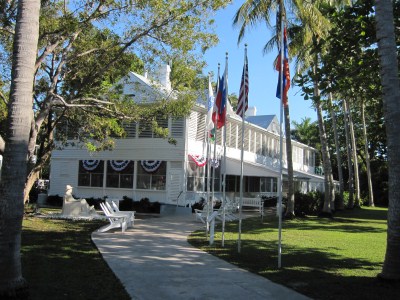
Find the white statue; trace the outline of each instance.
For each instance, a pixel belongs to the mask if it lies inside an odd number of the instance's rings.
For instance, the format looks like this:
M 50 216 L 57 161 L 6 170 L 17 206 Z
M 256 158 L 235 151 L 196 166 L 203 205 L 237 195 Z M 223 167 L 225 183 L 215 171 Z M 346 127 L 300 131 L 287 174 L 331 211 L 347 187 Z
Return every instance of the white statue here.
M 73 188 L 71 185 L 66 185 L 66 189 L 65 194 L 63 200 L 62 215 L 67 216 L 88 216 L 94 213 L 96 213 L 93 206 L 89 206 L 85 199 L 76 199 L 72 196 L 72 192 Z

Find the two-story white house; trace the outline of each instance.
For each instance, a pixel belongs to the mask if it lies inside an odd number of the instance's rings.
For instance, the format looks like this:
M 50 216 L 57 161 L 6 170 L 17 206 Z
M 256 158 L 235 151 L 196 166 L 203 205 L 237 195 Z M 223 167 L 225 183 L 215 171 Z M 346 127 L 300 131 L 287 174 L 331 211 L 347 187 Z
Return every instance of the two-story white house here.
M 67 184 L 74 186 L 74 194 L 80 197 L 101 197 L 120 198 L 126 196 L 137 201 L 146 197 L 151 201 L 156 201 L 167 204 L 184 204 L 196 202 L 200 197 L 205 197 L 207 182 L 206 176 L 208 167 L 215 170 L 214 177 L 210 178 L 217 194 L 222 192 L 223 170 L 226 170 L 226 193 L 231 196 L 238 195 L 241 166 L 241 143 L 242 119 L 232 112 L 227 116 L 226 127 L 226 160 L 223 159 L 223 130 L 218 130 L 216 140 L 216 156 L 211 165 L 200 159 L 206 156 L 205 149 L 206 134 L 205 129 L 207 110 L 205 104 L 197 103 L 188 117 L 177 119 L 169 118 L 158 122 L 169 128 L 169 135 L 176 140 L 176 144 L 171 144 L 165 139 L 157 137 L 145 124 L 133 123 L 126 125 L 126 137 L 117 139 L 113 150 L 92 154 L 83 148 L 67 146 L 60 150 L 54 150 L 51 159 L 49 195 L 63 195 Z M 279 123 L 276 116 L 255 116 L 255 108 L 250 108 L 245 124 L 244 147 L 244 194 L 254 196 L 262 194 L 276 197 L 279 172 Z M 323 189 L 323 177 L 315 174 L 315 157 L 316 149 L 292 140 L 295 185 L 296 189 L 304 192 Z M 142 97 L 147 97 L 146 101 L 151 101 L 157 93 L 171 93 L 171 84 L 169 79 L 170 67 L 165 65 L 158 73 L 158 86 L 148 78 L 132 72 L 123 80 L 125 94 L 134 96 L 137 101 L 142 101 Z M 284 173 L 283 178 L 284 192 L 287 185 L 286 150 L 283 154 Z M 222 164 L 226 161 L 226 167 Z

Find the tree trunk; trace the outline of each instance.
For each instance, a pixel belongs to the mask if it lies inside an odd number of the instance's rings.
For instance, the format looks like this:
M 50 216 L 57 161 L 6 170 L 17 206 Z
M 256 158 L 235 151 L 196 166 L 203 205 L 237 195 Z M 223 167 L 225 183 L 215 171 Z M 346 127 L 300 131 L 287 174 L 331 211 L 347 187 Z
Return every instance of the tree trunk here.
M 355 201 L 354 205 L 357 207 L 360 207 L 360 190 L 359 175 L 358 160 L 357 151 L 356 140 L 353 122 L 350 106 L 348 106 L 349 125 L 351 141 L 352 147 L 351 146 L 352 152 L 353 161 L 354 173 L 354 177 L 355 197 Z
M 324 202 L 323 206 L 322 213 L 326 215 L 331 215 L 332 211 L 332 206 L 331 208 L 332 201 L 332 197 L 333 185 L 331 181 L 332 174 L 330 161 L 330 157 L 327 144 L 327 140 L 325 127 L 322 114 L 322 109 L 321 102 L 319 99 L 314 102 L 317 111 L 319 132 L 321 144 L 321 148 L 324 170 L 324 175 L 325 181 L 324 179 L 325 193 Z
M 3 139 L 1 135 L 0 136 L 0 154 L 4 153 L 5 145 L 4 139 Z
M 19 0 L 13 50 L 13 56 L 10 95 L 10 101 L 8 106 L 7 129 L 7 134 L 2 175 L 2 179 L 0 183 L 0 271 L 0 297 L 5 296 L 21 299 L 27 296 L 27 284 L 22 276 L 20 251 L 21 247 L 21 236 L 23 212 L 23 194 L 27 168 L 28 144 L 32 118 L 32 98 L 35 62 L 37 54 L 37 47 L 39 31 L 40 0 Z
M 396 46 L 394 30 L 393 9 L 391 0 L 380 0 L 375 2 L 377 30 L 378 50 L 380 65 L 380 70 L 383 93 L 384 114 L 386 126 L 387 146 L 389 173 L 389 203 L 388 218 L 387 245 L 385 258 L 382 271 L 380 277 L 387 279 L 400 280 L 400 175 L 400 136 L 397 129 L 400 128 L 400 92 L 398 72 L 397 50 Z
M 363 133 L 364 139 L 365 155 L 367 176 L 368 186 L 368 205 L 372 207 L 374 206 L 373 188 L 372 181 L 369 152 L 368 145 L 368 140 L 366 128 L 365 113 L 365 104 L 364 99 L 361 103 L 361 114 L 363 126 Z
M 343 110 L 344 122 L 346 141 L 347 158 L 348 166 L 348 178 L 349 194 L 349 198 L 348 202 L 347 207 L 352 209 L 354 206 L 354 189 L 353 172 L 352 159 L 352 155 L 350 139 L 349 128 L 347 103 L 346 100 L 343 100 Z
M 290 125 L 289 104 L 284 107 L 285 128 L 286 140 L 287 167 L 288 173 L 288 196 L 287 194 L 288 199 L 287 208 L 285 216 L 287 218 L 292 218 L 295 216 L 294 209 L 294 205 L 295 201 L 294 196 L 294 188 L 293 169 L 292 148 L 290 131 L 291 133 Z
M 321 143 L 321 149 L 324 171 L 324 185 L 325 189 L 324 194 L 324 203 L 322 211 L 322 214 L 325 215 L 331 216 L 332 212 L 331 204 L 334 200 L 334 189 L 333 182 L 332 171 L 326 133 L 323 117 L 322 111 L 322 107 L 320 98 L 320 94 L 318 86 L 318 79 L 317 73 L 318 59 L 317 55 L 315 55 L 313 68 L 314 78 L 313 82 L 314 86 L 314 103 L 317 111 L 317 115 L 319 131 L 319 135 Z
M 335 209 L 342 210 L 344 209 L 344 185 L 343 174 L 341 156 L 339 141 L 337 127 L 336 116 L 333 108 L 332 101 L 332 95 L 330 92 L 329 97 L 329 108 L 333 125 L 335 144 L 338 171 L 339 183 L 339 188 L 340 198 L 338 202 L 338 205 L 337 209 L 335 206 Z

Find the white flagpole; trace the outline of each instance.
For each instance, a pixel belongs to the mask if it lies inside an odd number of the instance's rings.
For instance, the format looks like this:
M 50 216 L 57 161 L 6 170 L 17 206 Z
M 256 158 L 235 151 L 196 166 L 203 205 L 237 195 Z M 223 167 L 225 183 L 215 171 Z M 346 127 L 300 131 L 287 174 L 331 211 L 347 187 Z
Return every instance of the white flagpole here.
M 243 104 L 242 113 L 242 119 L 241 140 L 241 163 L 240 184 L 240 190 L 239 211 L 239 219 L 238 240 L 238 253 L 242 252 L 241 251 L 241 242 L 242 222 L 242 214 L 243 194 L 243 182 L 244 152 L 244 143 L 245 123 L 245 104 Z M 245 50 L 244 59 L 246 65 L 247 49 L 247 43 L 245 46 Z
M 227 117 L 226 112 L 228 104 L 229 99 L 228 98 L 228 52 L 226 52 L 226 61 L 224 78 L 225 82 L 224 86 L 226 90 L 225 95 L 225 114 L 224 135 L 223 139 L 224 155 L 224 163 L 223 184 L 223 195 L 222 204 L 223 210 L 222 231 L 222 247 L 224 247 L 225 235 L 224 236 L 225 230 L 225 214 L 226 192 L 226 137 Z
M 282 239 L 282 181 L 283 177 L 282 173 L 283 171 L 283 134 L 282 130 L 283 112 L 283 79 L 284 73 L 283 75 L 284 52 L 284 39 L 283 28 L 284 24 L 282 7 L 280 11 L 281 20 L 280 21 L 281 25 L 281 29 L 280 36 L 281 34 L 280 57 L 280 78 L 279 76 L 280 84 L 280 94 L 281 98 L 279 103 L 280 105 L 280 126 L 279 130 L 280 138 L 280 158 L 279 169 L 278 192 L 279 196 L 278 203 L 278 224 L 279 222 L 278 229 L 278 268 L 281 268 Z
M 214 124 L 214 151 L 213 155 L 214 163 L 216 160 L 216 154 L 217 134 L 217 127 L 216 125 L 218 121 L 218 112 L 216 115 L 216 120 Z M 212 200 L 210 204 L 210 199 L 207 199 L 207 203 L 212 205 L 213 199 L 214 201 L 215 191 L 215 185 L 214 181 L 215 177 L 215 166 L 213 167 L 212 178 L 212 194 L 211 198 Z M 216 88 L 218 94 L 219 87 L 220 69 L 220 64 L 218 63 L 217 83 L 217 87 Z M 214 101 L 214 107 L 215 105 L 216 97 Z M 217 97 L 217 95 L 214 96 Z M 208 216 L 208 211 L 207 214 Z
M 207 191 L 206 196 L 208 200 L 210 197 L 210 176 L 211 158 L 210 160 L 211 154 L 211 147 L 210 143 L 209 132 L 208 128 L 206 128 L 206 133 L 205 131 L 206 136 L 205 136 L 207 151 L 207 178 L 206 187 Z M 208 90 L 210 87 L 211 77 L 209 73 L 208 84 Z M 209 123 L 208 116 L 208 112 L 207 110 L 207 114 L 206 123 L 207 121 L 206 127 L 209 127 L 208 126 L 208 121 Z M 208 110 L 213 108 L 207 107 L 209 109 Z M 207 211 L 207 216 L 209 215 Z M 210 101 L 208 98 L 208 102 Z M 211 92 L 209 91 L 208 91 L 209 93 Z M 210 241 L 211 243 L 211 238 Z

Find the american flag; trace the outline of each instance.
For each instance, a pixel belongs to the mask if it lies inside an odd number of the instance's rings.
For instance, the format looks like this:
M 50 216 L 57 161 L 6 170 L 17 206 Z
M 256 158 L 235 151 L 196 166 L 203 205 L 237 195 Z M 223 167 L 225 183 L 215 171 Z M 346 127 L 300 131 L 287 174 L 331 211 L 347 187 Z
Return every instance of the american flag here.
M 236 113 L 243 118 L 248 108 L 248 100 L 249 84 L 248 69 L 247 48 L 245 51 L 245 57 L 244 64 L 241 81 L 239 96 L 237 109 Z

